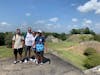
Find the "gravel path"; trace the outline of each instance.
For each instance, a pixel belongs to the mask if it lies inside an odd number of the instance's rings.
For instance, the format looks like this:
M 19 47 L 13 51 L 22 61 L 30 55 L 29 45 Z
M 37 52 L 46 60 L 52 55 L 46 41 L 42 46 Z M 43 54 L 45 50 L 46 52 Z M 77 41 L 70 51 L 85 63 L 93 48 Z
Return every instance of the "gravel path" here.
M 46 54 L 45 57 L 46 57 L 45 60 L 46 60 L 44 64 L 42 65 L 36 65 L 35 63 L 31 62 L 29 62 L 25 64 L 26 63 L 21 63 L 15 64 L 11 63 L 14 61 L 12 59 L 2 60 L 0 60 L 0 75 L 84 75 L 83 72 L 69 63 L 65 61 L 64 61 L 58 57 L 52 54 Z M 49 63 L 49 58 L 51 61 L 50 65 Z

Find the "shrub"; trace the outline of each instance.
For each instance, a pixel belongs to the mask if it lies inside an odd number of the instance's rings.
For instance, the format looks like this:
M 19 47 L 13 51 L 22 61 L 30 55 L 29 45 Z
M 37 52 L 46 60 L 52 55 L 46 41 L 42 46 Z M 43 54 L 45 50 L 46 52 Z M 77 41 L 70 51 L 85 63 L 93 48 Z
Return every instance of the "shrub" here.
M 96 66 L 100 65 L 100 53 L 95 53 L 95 54 L 88 56 L 86 60 L 83 62 L 85 62 L 84 67 L 88 68 L 86 69 L 92 68 Z
M 4 37 L 5 39 L 5 34 L 4 33 L 0 33 L 0 46 L 4 45 L 5 44 Z
M 95 54 L 96 52 L 97 51 L 93 48 L 87 48 L 84 53 L 84 55 L 88 56 L 91 55 Z
M 100 43 L 100 35 L 98 34 L 96 35 L 94 35 L 94 40 L 99 41 Z
M 4 33 L 6 34 L 5 37 L 5 45 L 9 48 L 13 47 L 12 46 L 12 40 L 13 34 L 10 32 L 6 32 L 8 33 Z

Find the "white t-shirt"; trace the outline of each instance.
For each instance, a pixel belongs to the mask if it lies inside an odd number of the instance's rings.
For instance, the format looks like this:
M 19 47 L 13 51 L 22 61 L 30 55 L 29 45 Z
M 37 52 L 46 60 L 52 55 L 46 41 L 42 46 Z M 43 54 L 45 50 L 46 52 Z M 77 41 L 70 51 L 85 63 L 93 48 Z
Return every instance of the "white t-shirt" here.
M 13 36 L 12 40 L 15 41 L 14 44 L 14 49 L 22 48 L 23 47 L 23 43 L 22 42 L 24 39 L 24 37 L 20 35 L 17 34 Z
M 33 35 L 32 42 L 32 47 L 35 48 L 35 44 L 33 47 L 33 45 L 35 42 L 36 36 L 34 37 Z
M 33 36 L 32 34 L 27 32 L 27 34 L 25 38 L 25 45 L 28 46 L 32 46 L 33 42 L 32 44 L 33 40 L 32 42 Z

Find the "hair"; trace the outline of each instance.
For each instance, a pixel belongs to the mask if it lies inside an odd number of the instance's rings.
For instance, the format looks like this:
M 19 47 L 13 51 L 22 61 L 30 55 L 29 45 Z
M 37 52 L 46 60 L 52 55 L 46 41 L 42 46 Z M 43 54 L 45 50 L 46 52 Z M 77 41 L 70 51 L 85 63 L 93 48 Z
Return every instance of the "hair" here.
M 20 30 L 19 31 L 21 30 L 18 28 L 17 27 L 16 31 Z M 21 35 L 21 32 L 18 34 Z

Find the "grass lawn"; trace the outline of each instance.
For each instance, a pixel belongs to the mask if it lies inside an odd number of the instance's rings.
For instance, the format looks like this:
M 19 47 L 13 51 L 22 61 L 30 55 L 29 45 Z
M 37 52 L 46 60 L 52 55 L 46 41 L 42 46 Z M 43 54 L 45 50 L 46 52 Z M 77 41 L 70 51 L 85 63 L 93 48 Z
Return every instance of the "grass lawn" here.
M 47 42 L 47 46 L 52 49 L 57 50 L 68 50 L 66 49 L 72 46 L 78 45 L 78 43 L 72 42 L 68 42 L 64 41 L 66 42 L 61 42 L 57 43 Z
M 67 50 L 67 48 L 78 45 L 78 43 L 71 42 L 67 42 L 55 43 L 47 42 L 48 48 L 52 49 L 52 50 L 57 52 L 60 56 L 62 58 L 65 60 L 67 60 L 77 67 L 83 70 L 87 68 L 83 67 L 84 62 L 83 62 L 86 58 L 87 57 L 83 55 L 78 53 L 79 52 L 74 52 L 71 50 Z
M 14 56 L 13 55 L 12 52 L 13 54 L 13 52 L 11 48 L 6 48 L 6 46 L 0 46 L 0 58 L 5 58 Z

